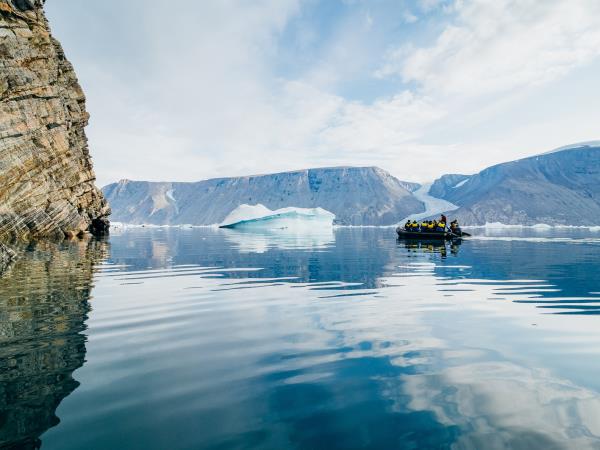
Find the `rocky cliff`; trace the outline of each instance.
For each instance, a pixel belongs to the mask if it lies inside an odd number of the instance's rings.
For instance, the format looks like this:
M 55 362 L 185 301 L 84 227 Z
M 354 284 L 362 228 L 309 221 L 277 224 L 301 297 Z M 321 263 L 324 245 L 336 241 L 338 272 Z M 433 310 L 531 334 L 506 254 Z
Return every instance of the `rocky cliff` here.
M 89 116 L 85 109 L 85 97 L 71 65 L 67 60 L 58 41 L 52 37 L 43 9 L 43 0 L 0 0 L 0 239 L 31 238 L 82 234 L 87 231 L 102 233 L 108 229 L 109 208 L 101 193 L 94 185 L 95 178 L 84 130 Z
M 466 183 L 466 181 L 469 177 L 469 175 L 455 174 L 445 174 L 440 177 L 433 182 L 429 190 L 428 194 L 434 197 L 439 198 L 446 199 L 452 196 L 453 190 L 459 188 Z
M 402 182 L 378 167 L 334 167 L 310 169 L 264 175 L 214 179 L 190 183 L 130 181 L 126 180 L 106 186 L 103 190 L 113 209 L 113 220 L 134 224 L 148 224 L 167 225 L 188 224 L 203 225 L 218 224 L 233 210 L 241 204 L 255 204 L 260 203 L 273 210 L 285 207 L 315 208 L 320 207 L 335 214 L 337 224 L 348 225 L 392 225 L 408 215 L 424 211 L 424 205 L 408 189 L 419 185 Z

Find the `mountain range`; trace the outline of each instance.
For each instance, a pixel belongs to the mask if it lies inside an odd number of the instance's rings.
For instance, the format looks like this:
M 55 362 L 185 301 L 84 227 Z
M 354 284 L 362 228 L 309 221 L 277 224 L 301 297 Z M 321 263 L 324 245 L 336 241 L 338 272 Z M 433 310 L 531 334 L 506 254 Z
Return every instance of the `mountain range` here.
M 449 216 L 458 218 L 463 225 L 480 225 L 492 222 L 529 225 L 540 223 L 574 225 L 600 225 L 600 143 L 593 142 L 573 145 L 547 153 L 492 166 L 472 175 L 458 174 L 446 174 L 434 181 L 426 194 L 420 184 L 401 181 L 378 167 L 339 167 L 311 169 L 264 175 L 213 179 L 196 182 L 155 182 L 122 180 L 104 187 L 103 192 L 113 211 L 112 220 L 132 224 L 176 225 L 186 224 L 203 225 L 218 224 L 234 209 L 241 204 L 262 204 L 268 208 L 275 209 L 292 206 L 306 208 L 321 207 L 335 214 L 337 225 L 392 225 L 412 215 L 423 214 L 437 215 L 442 212 L 433 206 L 454 204 L 457 208 L 446 212 Z
M 410 192 L 420 186 L 415 183 L 402 182 L 383 170 L 375 167 L 334 167 L 302 170 L 265 175 L 248 176 L 231 178 L 219 178 L 196 182 L 154 182 L 122 180 L 104 187 L 103 191 L 112 208 L 112 220 L 132 224 L 178 225 L 183 224 L 205 225 L 218 224 L 234 209 L 242 204 L 261 204 L 273 210 L 291 206 L 303 208 L 320 207 L 335 214 L 337 225 L 394 225 L 400 218 L 426 210 L 424 204 Z
M 517 224 L 530 225 L 541 223 L 556 225 L 600 225 L 600 142 L 569 146 L 547 153 L 492 166 L 474 175 L 445 175 L 435 181 L 430 189 L 430 195 L 445 199 L 460 207 L 450 213 L 465 224 L 482 224 L 496 222 L 507 224 Z

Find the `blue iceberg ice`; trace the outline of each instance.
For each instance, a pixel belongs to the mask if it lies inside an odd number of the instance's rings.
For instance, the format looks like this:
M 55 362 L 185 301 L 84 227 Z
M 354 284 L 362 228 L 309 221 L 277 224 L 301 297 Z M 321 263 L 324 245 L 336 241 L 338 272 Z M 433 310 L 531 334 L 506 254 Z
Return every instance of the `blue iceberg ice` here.
M 333 227 L 334 214 L 321 208 L 302 208 L 290 207 L 278 209 L 273 211 L 261 204 L 253 205 L 242 204 L 230 213 L 220 225 L 220 227 L 226 228 L 278 229 L 311 230 L 317 227 Z

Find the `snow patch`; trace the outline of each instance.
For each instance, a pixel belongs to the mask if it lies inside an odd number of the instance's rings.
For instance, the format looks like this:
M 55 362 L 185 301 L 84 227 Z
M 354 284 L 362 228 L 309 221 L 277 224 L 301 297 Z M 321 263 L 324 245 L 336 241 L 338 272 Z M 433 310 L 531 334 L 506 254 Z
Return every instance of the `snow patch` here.
M 335 215 L 332 213 L 321 208 L 304 208 L 290 207 L 278 209 L 273 211 L 261 204 L 254 205 L 242 204 L 231 212 L 220 225 L 221 227 L 232 228 L 243 228 L 278 229 L 310 230 L 316 227 L 320 228 L 325 227 L 332 228 Z
M 466 178 L 466 179 L 461 181 L 454 186 L 453 185 L 453 189 L 459 188 L 460 187 L 464 185 L 469 179 L 470 178 Z
M 594 140 L 592 141 L 586 141 L 572 144 L 560 147 L 538 155 L 538 156 L 543 155 L 547 155 L 559 152 L 566 150 L 576 149 L 584 147 L 600 147 L 600 140 Z
M 173 189 L 169 189 L 171 190 L 167 190 L 165 194 L 167 198 L 173 201 L 174 202 L 176 202 L 176 199 L 174 198 Z

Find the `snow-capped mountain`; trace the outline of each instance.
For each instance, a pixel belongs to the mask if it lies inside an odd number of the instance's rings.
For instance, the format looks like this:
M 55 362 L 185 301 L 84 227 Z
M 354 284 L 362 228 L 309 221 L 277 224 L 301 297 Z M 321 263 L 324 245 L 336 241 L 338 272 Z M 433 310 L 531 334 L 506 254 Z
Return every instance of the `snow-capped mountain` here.
M 336 215 L 335 223 L 347 225 L 392 225 L 408 215 L 425 211 L 424 205 L 409 191 L 417 189 L 420 185 L 400 181 L 385 171 L 376 167 L 335 167 L 311 169 L 265 175 L 213 179 L 196 182 L 155 182 L 123 180 L 104 187 L 103 192 L 111 204 L 113 221 L 135 224 L 175 225 L 180 224 L 208 225 L 221 223 L 228 214 L 242 204 L 254 205 L 259 203 L 273 210 L 286 207 L 313 208 L 320 207 Z
M 450 216 L 456 216 L 465 224 L 482 224 L 496 222 L 507 224 L 517 224 L 532 225 L 537 223 L 579 225 L 600 225 L 600 143 L 592 142 L 572 145 L 531 157 L 492 166 L 472 176 L 456 175 L 446 175 L 435 181 L 430 191 L 430 195 L 438 196 L 459 206 Z

